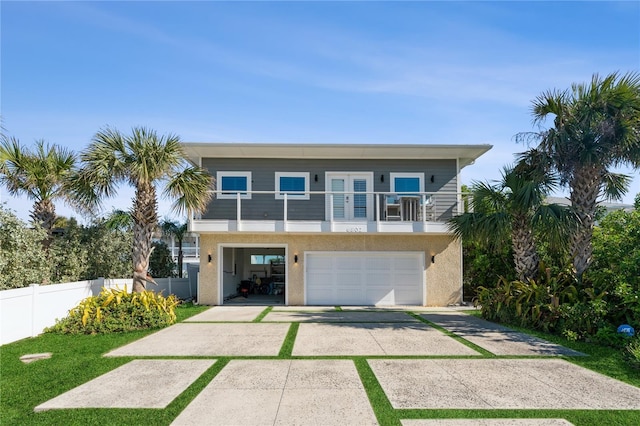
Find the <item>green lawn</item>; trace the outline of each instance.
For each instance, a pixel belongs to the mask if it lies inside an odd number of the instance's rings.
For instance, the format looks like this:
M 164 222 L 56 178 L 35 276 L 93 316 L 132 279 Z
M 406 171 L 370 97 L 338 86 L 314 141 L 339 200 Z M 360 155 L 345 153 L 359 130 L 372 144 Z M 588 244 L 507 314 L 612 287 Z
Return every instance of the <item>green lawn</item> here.
M 215 376 L 234 357 L 215 357 L 219 360 L 165 409 L 88 409 L 56 410 L 34 413 L 33 407 L 132 360 L 128 357 L 104 358 L 104 353 L 144 336 L 154 331 L 145 331 L 111 335 L 87 336 L 75 336 L 47 334 L 6 345 L 0 348 L 0 425 L 48 424 L 53 425 L 98 424 L 103 425 L 168 425 Z M 399 410 L 392 407 L 364 357 L 340 357 L 353 360 L 379 422 L 383 425 L 399 425 L 401 419 L 418 418 L 480 418 L 507 417 L 564 418 L 577 425 L 640 425 L 640 411 L 556 410 Z M 570 342 L 556 336 L 534 333 L 539 336 L 589 354 L 589 357 L 567 358 L 572 362 L 640 387 L 640 372 L 625 364 L 619 351 L 584 343 Z M 277 358 L 290 359 L 299 324 L 293 322 Z M 53 352 L 53 358 L 26 364 L 18 360 L 21 355 L 39 352 Z M 188 306 L 177 309 L 178 321 L 208 309 L 200 306 Z M 484 353 L 483 356 L 496 356 Z

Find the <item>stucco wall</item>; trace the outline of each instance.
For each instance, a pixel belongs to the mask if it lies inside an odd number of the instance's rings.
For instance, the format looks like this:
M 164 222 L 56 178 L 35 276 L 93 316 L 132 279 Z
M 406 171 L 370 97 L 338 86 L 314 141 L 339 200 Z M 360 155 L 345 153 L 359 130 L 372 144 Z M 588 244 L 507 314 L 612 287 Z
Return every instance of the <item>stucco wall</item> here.
M 462 301 L 461 250 L 459 242 L 447 236 L 403 235 L 368 235 L 364 234 L 316 235 L 248 234 L 200 234 L 201 250 L 200 286 L 199 302 L 203 304 L 218 305 L 220 301 L 218 286 L 219 244 L 245 244 L 249 245 L 262 244 L 268 245 L 272 244 L 287 245 L 287 299 L 289 305 L 304 305 L 304 252 L 309 251 L 423 251 L 425 255 L 426 277 L 426 305 L 431 306 L 444 306 Z M 214 260 L 209 264 L 207 254 L 211 254 Z M 294 255 L 298 255 L 298 263 L 294 264 Z M 431 263 L 431 256 L 435 256 L 435 263 Z

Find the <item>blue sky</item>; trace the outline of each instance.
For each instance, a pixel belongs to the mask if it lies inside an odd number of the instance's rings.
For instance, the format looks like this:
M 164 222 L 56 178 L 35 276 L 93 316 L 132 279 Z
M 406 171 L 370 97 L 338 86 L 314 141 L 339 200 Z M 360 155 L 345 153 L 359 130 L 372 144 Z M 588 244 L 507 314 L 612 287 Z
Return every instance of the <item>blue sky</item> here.
M 108 125 L 128 133 L 132 126 L 148 126 L 162 133 L 175 133 L 188 142 L 388 143 L 494 144 L 494 148 L 463 172 L 463 182 L 499 178 L 502 166 L 513 161 L 513 154 L 526 148 L 513 140 L 515 133 L 534 130 L 530 113 L 531 100 L 547 89 L 569 87 L 572 82 L 587 82 L 593 73 L 640 71 L 640 2 L 215 2 L 22 2 L 1 1 L 1 115 L 5 131 L 27 145 L 40 138 L 81 152 L 96 131 Z M 31 204 L 29 200 L 12 198 L 1 188 L 1 200 L 26 220 Z M 124 189 L 104 207 L 128 209 L 133 191 Z M 638 172 L 624 201 L 630 203 L 640 190 Z M 58 202 L 57 213 L 70 216 L 73 212 Z M 160 202 L 160 216 L 168 214 L 168 202 Z

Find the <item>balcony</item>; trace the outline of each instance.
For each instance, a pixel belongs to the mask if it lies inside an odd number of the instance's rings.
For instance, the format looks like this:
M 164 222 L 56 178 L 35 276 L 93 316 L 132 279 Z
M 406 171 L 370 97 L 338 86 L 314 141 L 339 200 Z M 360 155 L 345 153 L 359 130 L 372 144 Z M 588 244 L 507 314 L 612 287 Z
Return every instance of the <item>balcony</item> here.
M 446 225 L 447 219 L 463 211 L 463 198 L 461 193 L 455 192 L 419 193 L 343 192 L 327 192 L 315 191 L 292 194 L 278 194 L 280 198 L 276 198 L 276 191 L 250 191 L 234 194 L 234 199 L 229 199 L 228 194 L 222 199 L 218 197 L 221 191 L 215 191 L 216 196 L 212 201 L 205 217 L 191 217 L 189 223 L 189 231 L 199 233 L 323 233 L 348 233 L 391 234 L 421 233 L 432 234 L 450 234 Z M 264 218 L 257 218 L 257 212 L 263 213 Z

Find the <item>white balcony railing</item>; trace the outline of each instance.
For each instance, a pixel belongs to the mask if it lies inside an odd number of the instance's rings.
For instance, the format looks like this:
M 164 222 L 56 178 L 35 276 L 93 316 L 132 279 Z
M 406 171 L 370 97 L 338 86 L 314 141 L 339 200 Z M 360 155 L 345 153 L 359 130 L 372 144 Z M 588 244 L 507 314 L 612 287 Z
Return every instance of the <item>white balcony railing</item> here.
M 307 199 L 299 199 L 303 193 L 285 194 L 273 204 L 276 195 L 276 191 L 249 191 L 235 194 L 235 213 L 227 205 L 225 211 L 228 217 L 224 218 L 217 214 L 217 202 L 230 203 L 230 199 L 213 200 L 208 214 L 218 218 L 204 218 L 197 216 L 190 219 L 190 231 L 195 232 L 370 232 L 414 232 L 449 233 L 446 224 L 447 219 L 464 211 L 463 194 L 457 192 L 413 193 L 365 192 L 335 192 L 313 191 L 304 193 Z M 316 214 L 308 219 L 299 217 L 302 203 L 311 203 L 315 196 L 314 206 L 321 208 L 324 204 L 324 215 Z M 255 211 L 263 211 L 263 208 L 253 208 L 260 205 L 261 201 L 258 196 L 270 196 L 269 206 L 273 210 L 273 206 L 281 202 L 279 209 L 265 213 L 266 218 L 256 217 Z M 290 205 L 296 206 L 295 219 L 291 219 Z M 276 217 L 275 221 L 269 217 Z

